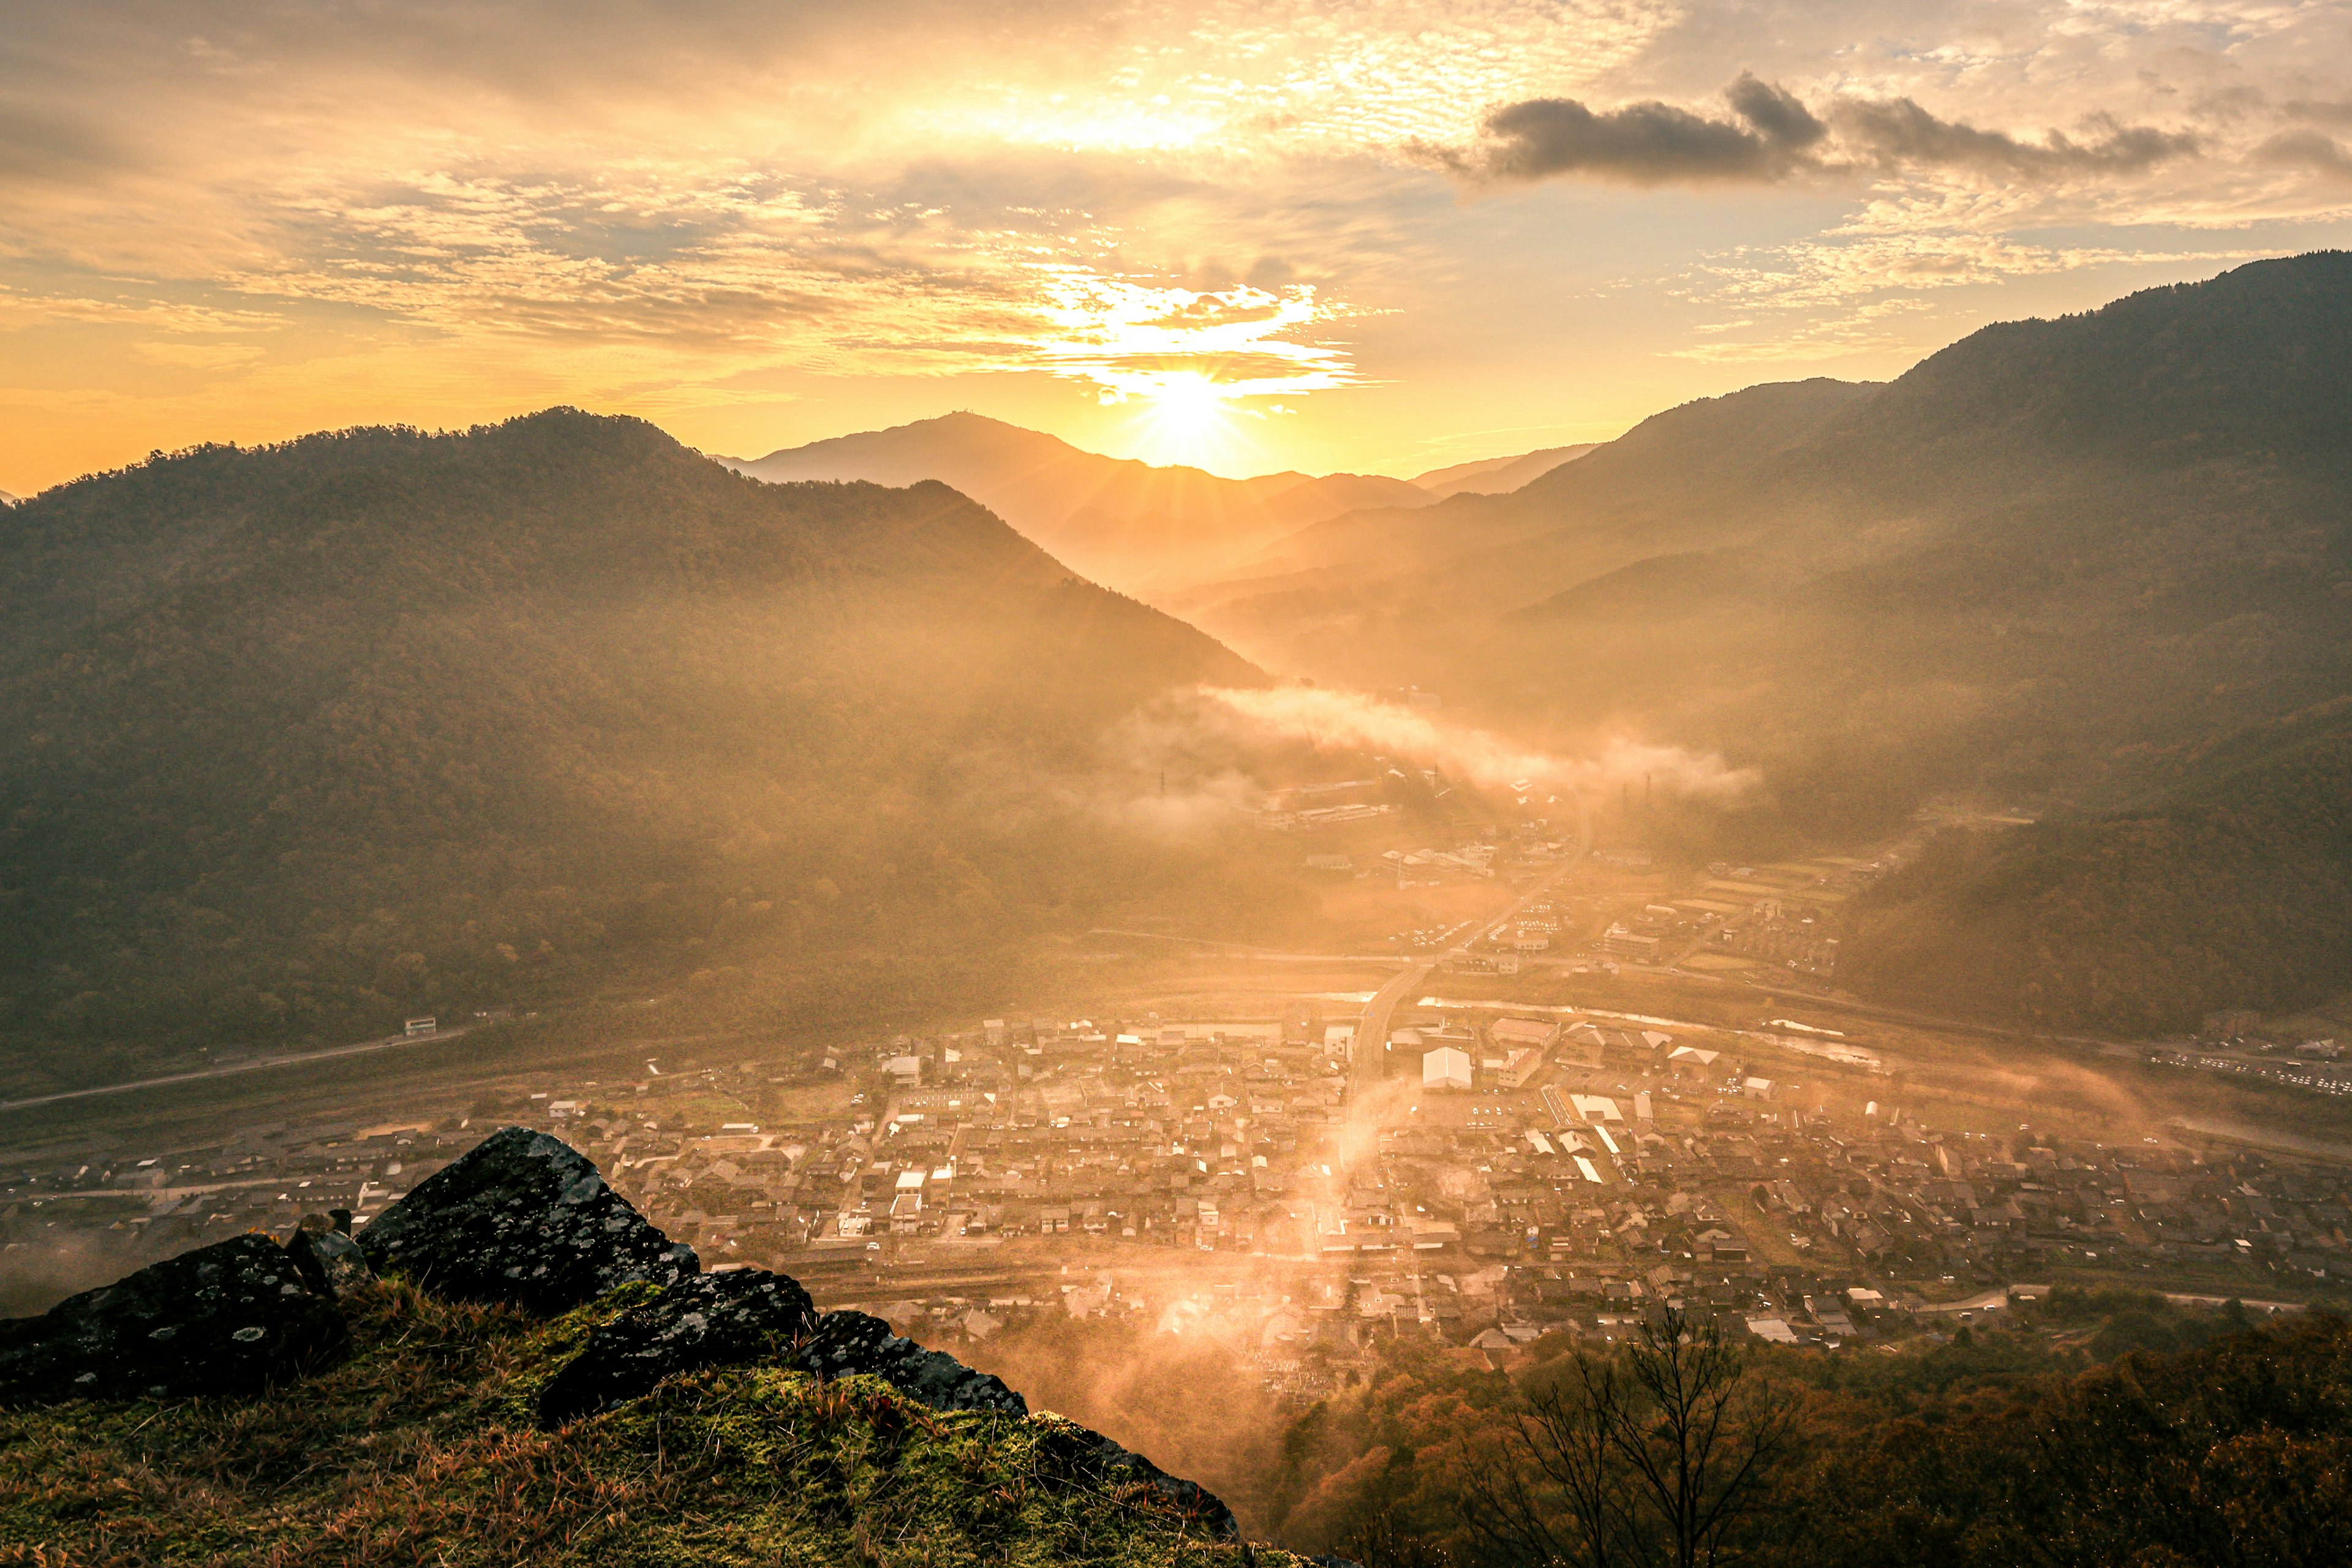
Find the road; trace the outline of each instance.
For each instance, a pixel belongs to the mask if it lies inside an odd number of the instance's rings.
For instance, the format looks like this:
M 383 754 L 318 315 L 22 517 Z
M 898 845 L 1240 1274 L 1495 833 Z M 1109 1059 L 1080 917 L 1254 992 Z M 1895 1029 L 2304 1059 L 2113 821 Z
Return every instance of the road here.
M 1368 1002 L 1357 1032 L 1350 1077 L 1350 1101 L 1354 1106 L 1370 1105 L 1370 1094 L 1387 1079 L 1389 1024 L 1398 1003 L 1406 996 L 1415 994 L 1435 968 L 1445 961 L 1465 955 L 1473 945 L 1514 920 L 1526 906 L 1549 891 L 1555 883 L 1581 862 L 1591 847 L 1591 815 L 1580 797 L 1578 840 L 1574 853 L 1526 891 L 1497 917 L 1478 926 L 1472 934 L 1454 946 L 1429 959 L 1413 963 L 1379 989 Z
M 1386 965 L 1401 962 L 1394 952 L 1365 954 L 1330 953 L 1306 953 L 1210 939 L 1115 928 L 1091 928 L 1086 936 L 1110 936 L 1161 942 L 1209 949 L 1231 954 L 1276 962 L 1307 963 L 1364 963 Z
M 2040 1284 L 2012 1284 L 1998 1286 L 1962 1300 L 1927 1304 L 1920 1310 L 1927 1314 L 1950 1315 L 2006 1308 L 2010 1303 L 2013 1292 L 2033 1297 L 2046 1297 L 2052 1287 Z M 2176 1305 L 2217 1308 L 2224 1305 L 2229 1299 L 2219 1295 L 2165 1292 L 2164 1300 Z M 2268 1312 L 2301 1311 L 2308 1310 L 2308 1303 L 2285 1300 L 2241 1299 L 2241 1304 L 2249 1310 Z
M 459 1026 L 425 1035 L 392 1037 L 307 1053 L 258 1058 L 171 1075 L 69 1090 L 0 1102 L 0 1113 L 81 1099 L 181 1084 L 271 1068 L 326 1061 L 413 1045 L 447 1041 L 464 1035 L 470 1026 Z

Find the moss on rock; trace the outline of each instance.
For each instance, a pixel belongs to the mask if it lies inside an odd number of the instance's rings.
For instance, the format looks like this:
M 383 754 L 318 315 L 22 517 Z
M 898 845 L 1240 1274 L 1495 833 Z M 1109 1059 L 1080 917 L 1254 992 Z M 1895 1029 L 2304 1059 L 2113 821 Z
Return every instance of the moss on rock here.
M 540 1321 L 503 1307 L 448 1303 L 396 1281 L 362 1284 L 346 1296 L 354 1351 L 340 1367 L 262 1398 L 77 1404 L 0 1414 L 0 1563 L 85 1564 L 451 1564 L 742 1565 L 1183 1564 L 1297 1564 L 1288 1553 L 1213 1542 L 1147 1484 L 1098 1484 L 1054 1460 L 1055 1417 L 931 1410 L 868 1376 L 824 1384 L 774 1364 L 712 1368 L 673 1379 L 627 1406 L 545 1433 L 535 1425 L 539 1393 L 593 1330 L 655 1289 L 626 1286 L 564 1316 Z

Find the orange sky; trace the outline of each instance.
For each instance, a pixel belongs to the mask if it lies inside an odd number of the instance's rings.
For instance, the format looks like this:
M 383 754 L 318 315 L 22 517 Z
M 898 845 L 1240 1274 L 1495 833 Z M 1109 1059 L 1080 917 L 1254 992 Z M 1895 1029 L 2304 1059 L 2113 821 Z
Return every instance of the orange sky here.
M 2135 288 L 2352 239 L 2352 7 L 2249 0 L 2032 0 L 1920 7 L 1895 0 L 1713 5 L 1661 0 L 1134 5 L 591 0 L 256 7 L 240 0 L 21 0 L 0 43 L 0 488 L 19 493 L 197 440 L 261 441 L 354 422 L 464 425 L 561 402 L 649 416 L 696 447 L 740 455 L 968 407 L 1110 451 L 1245 472 L 1280 467 L 1397 471 L 1612 435 L 1661 406 L 1767 379 L 1887 376 L 1985 321 L 2084 308 Z

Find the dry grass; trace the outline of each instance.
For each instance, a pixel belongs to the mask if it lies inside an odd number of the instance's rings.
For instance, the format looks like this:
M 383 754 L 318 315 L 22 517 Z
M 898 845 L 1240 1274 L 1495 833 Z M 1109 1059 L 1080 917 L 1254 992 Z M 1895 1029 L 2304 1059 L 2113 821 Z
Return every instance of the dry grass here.
M 1038 1447 L 1053 1419 L 933 1412 L 865 1377 L 825 1385 L 772 1366 L 719 1369 L 673 1381 L 635 1405 L 548 1435 L 530 1417 L 537 1391 L 593 1327 L 635 1297 L 636 1287 L 553 1322 L 440 1302 L 397 1283 L 368 1288 L 352 1301 L 356 1353 L 341 1365 L 269 1396 L 0 1412 L 0 1564 L 143 1568 L 147 1564 L 362 1565 L 566 1563 L 779 1565 L 1205 1564 L 1242 1563 L 1243 1549 L 1213 1544 L 1140 1487 L 1109 1489 L 1056 1473 Z M 1286 1554 L 1259 1550 L 1255 1563 L 1291 1563 Z

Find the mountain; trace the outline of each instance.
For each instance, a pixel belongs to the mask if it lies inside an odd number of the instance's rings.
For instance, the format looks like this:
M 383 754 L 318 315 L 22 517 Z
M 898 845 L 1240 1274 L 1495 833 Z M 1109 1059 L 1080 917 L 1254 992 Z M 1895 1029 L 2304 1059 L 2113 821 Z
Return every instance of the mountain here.
M 404 1016 L 755 964 L 815 964 L 824 953 L 881 954 L 920 976 L 929 952 L 968 952 L 1175 873 L 1084 804 L 1102 781 L 1104 730 L 1169 687 L 1257 679 L 1250 667 L 1194 629 L 1081 580 L 974 502 L 942 485 L 759 484 L 685 449 L 647 424 L 561 409 L 457 435 L 360 428 L 253 450 L 209 446 L 52 489 L 13 510 L 0 550 L 0 1033 L 40 1063 L 98 1071 L 107 1044 L 343 1040 Z
M 1264 503 L 1270 516 L 1289 526 L 1301 527 L 1349 511 L 1370 508 L 1419 508 L 1430 505 L 1437 498 L 1409 481 L 1375 475 L 1338 474 L 1307 480 L 1268 493 Z
M 2242 268 L 2203 284 L 2154 290 L 2080 317 L 1988 327 L 1883 386 L 1821 381 L 1763 386 L 1674 409 L 1507 496 L 1456 496 L 1417 511 L 1361 510 L 1295 532 L 1184 600 L 1204 626 L 1265 661 L 1374 686 L 1413 682 L 1517 715 L 1572 727 L 1654 716 L 1663 704 L 1727 740 L 1790 702 L 1821 708 L 1822 680 L 1885 693 L 1896 674 L 1932 684 L 1954 712 L 1991 701 L 1985 685 L 2032 671 L 2045 711 L 2057 681 L 2109 731 L 2204 736 L 2320 699 L 2342 674 L 2336 649 L 2352 558 L 2342 504 L 2352 478 L 2352 256 L 2325 253 Z M 2101 769 L 2077 738 L 2063 766 L 2013 757 L 1991 770 L 2054 784 Z M 1723 681 L 1721 658 L 1734 642 L 1765 684 Z M 1807 677 L 1781 684 L 1781 659 L 1803 661 Z M 1899 722 L 1941 723 L 1906 700 Z M 2249 637 L 2271 652 L 2250 664 L 2237 656 Z M 1577 648 L 1564 684 L 1558 656 Z
M 1428 508 L 1365 510 L 1332 518 L 1286 535 L 1239 563 L 1229 579 L 1168 595 L 1164 604 L 1263 663 L 1379 686 L 1433 683 L 1430 658 L 1489 643 L 1486 623 L 1560 588 L 1663 551 L 1714 543 L 1765 527 L 1773 511 L 1754 506 L 1750 487 L 1785 450 L 1870 390 L 1828 380 L 1759 387 L 1671 410 L 1505 497 L 1459 493 Z
M 1483 494 L 1506 494 L 1598 447 L 1595 442 L 1541 449 L 1522 455 L 1481 459 L 1436 469 L 1416 476 L 1412 483 L 1439 500 L 1458 493 Z
M 891 428 L 836 437 L 751 459 L 720 458 L 740 472 L 769 481 L 859 480 L 898 486 L 936 479 L 978 500 L 1042 547 L 1089 578 L 1139 595 L 1217 574 L 1227 566 L 1291 530 L 1363 506 L 1424 506 L 1433 499 L 1408 482 L 1378 476 L 1336 475 L 1317 479 L 1288 472 L 1234 481 L 1189 467 L 1160 467 L 1088 453 L 1055 437 L 966 412 Z
M 2082 315 L 1986 327 L 1883 385 L 1818 381 L 1759 387 L 1671 410 L 1507 496 L 1457 495 L 1418 511 L 1362 510 L 1302 530 L 1169 605 L 1263 664 L 1365 687 L 1422 686 L 1466 715 L 1570 742 L 1617 733 L 1720 752 L 1764 773 L 1773 808 L 1726 819 L 1659 821 L 1655 833 L 1700 859 L 1893 829 L 1930 792 L 1969 789 L 2027 801 L 2157 870 L 2159 839 L 2117 817 L 2196 784 L 2210 755 L 2284 723 L 2314 743 L 2352 725 L 2332 704 L 2352 691 L 2352 254 L 2327 252 L 2247 265 L 2202 283 L 2147 290 Z M 2028 928 L 1989 889 L 2024 863 L 2000 858 L 1934 896 L 1916 890 L 1918 918 L 1853 973 L 1895 989 L 1959 988 L 1969 965 L 1927 963 L 1924 931 L 1986 953 Z M 2330 980 L 2336 933 L 2286 935 L 2232 904 L 2294 975 L 2230 956 L 2210 971 L 2233 981 L 2166 981 L 2148 1017 L 2309 993 Z M 2037 1016 L 2086 1022 L 2123 1016 L 2076 983 L 2102 951 L 2086 915 L 2046 962 L 2073 977 Z M 2016 852 L 2053 876 L 2089 877 L 2089 865 L 2063 847 Z M 2071 880 L 2055 901 L 2084 912 L 2113 907 L 2118 892 Z M 1986 1011 L 2027 1007 L 2002 982 L 1969 992 Z M 2181 903 L 2165 940 L 2192 946 L 2208 932 Z M 2194 885 L 2255 891 L 2254 870 L 2215 871 Z M 2278 817 L 2268 826 L 2287 856 L 2306 830 Z M 2115 939 L 2126 948 L 2157 940 L 2142 927 Z M 2325 770 L 2305 775 L 2323 792 L 2342 782 Z
M 1995 1013 L 2050 1026 L 2088 1026 L 2137 1035 L 2191 1031 L 2215 1011 L 2292 1012 L 2327 999 L 2352 966 L 2352 736 L 2339 735 L 2225 772 L 2145 805 L 2002 832 L 1948 831 L 1854 910 L 1839 973 L 1848 985 L 1934 1009 Z

